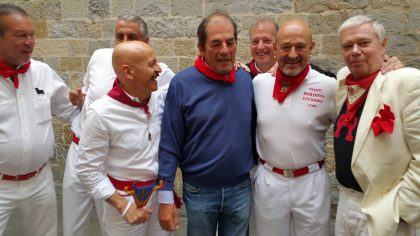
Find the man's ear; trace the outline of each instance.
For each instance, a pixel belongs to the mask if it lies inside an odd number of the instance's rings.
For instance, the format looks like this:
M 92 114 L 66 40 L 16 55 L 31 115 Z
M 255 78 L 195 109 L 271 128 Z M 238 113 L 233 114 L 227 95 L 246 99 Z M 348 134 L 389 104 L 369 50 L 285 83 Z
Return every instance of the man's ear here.
M 122 65 L 121 68 L 121 70 L 124 75 L 126 79 L 131 80 L 133 79 L 133 76 L 131 68 L 129 65 Z

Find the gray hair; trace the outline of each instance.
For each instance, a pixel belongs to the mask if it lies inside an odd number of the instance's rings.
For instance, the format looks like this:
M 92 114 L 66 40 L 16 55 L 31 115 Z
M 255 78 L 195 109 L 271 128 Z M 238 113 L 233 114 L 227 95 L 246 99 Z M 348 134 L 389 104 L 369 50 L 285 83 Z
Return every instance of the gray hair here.
M 347 29 L 356 27 L 367 23 L 371 24 L 376 35 L 380 42 L 383 42 L 386 36 L 386 33 L 383 24 L 378 21 L 378 20 L 371 16 L 365 15 L 357 15 L 348 19 L 339 27 L 338 32 L 339 37 L 343 31 Z
M 0 4 L 0 36 L 3 36 L 7 28 L 7 25 L 5 25 L 2 19 L 5 16 L 16 14 L 22 15 L 28 17 L 28 15 L 26 11 L 22 8 L 16 5 L 8 3 L 4 3 L 6 4 Z
M 148 29 L 147 25 L 144 20 L 140 17 L 136 15 L 126 14 L 125 14 L 118 17 L 117 21 L 134 22 L 139 24 L 140 26 L 140 32 L 142 33 L 142 37 L 147 38 L 148 36 Z

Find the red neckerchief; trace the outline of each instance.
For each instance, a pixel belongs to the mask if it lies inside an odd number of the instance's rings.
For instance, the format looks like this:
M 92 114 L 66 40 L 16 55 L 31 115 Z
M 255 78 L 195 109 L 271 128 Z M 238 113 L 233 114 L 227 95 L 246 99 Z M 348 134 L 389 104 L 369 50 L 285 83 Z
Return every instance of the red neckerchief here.
M 379 72 L 379 70 L 372 74 L 356 82 L 351 74 L 346 77 L 345 82 L 346 87 L 348 91 L 348 95 L 346 101 L 346 112 L 341 115 L 337 121 L 337 126 L 334 135 L 335 138 L 339 138 L 342 127 L 348 127 L 347 134 L 345 140 L 350 142 L 354 142 L 353 131 L 357 124 L 358 123 L 357 114 L 359 110 L 362 106 L 366 100 L 368 93 L 370 87 L 377 76 Z
M 249 64 L 250 72 L 252 75 L 254 77 L 260 73 L 257 69 L 255 65 L 255 61 L 256 60 L 252 59 Z
M 20 66 L 16 69 L 13 68 L 1 61 L 0 62 L 0 75 L 4 77 L 5 78 L 9 78 L 13 81 L 15 89 L 18 89 L 19 85 L 19 81 L 18 74 L 27 72 L 30 66 L 30 61 Z
M 196 69 L 202 73 L 207 77 L 211 79 L 216 80 L 224 81 L 231 84 L 235 82 L 235 75 L 236 69 L 233 65 L 232 68 L 232 69 L 228 75 L 222 75 L 215 72 L 208 67 L 200 55 L 196 58 L 195 65 L 194 65 Z
M 273 91 L 273 97 L 278 100 L 279 103 L 282 103 L 290 93 L 291 93 L 297 88 L 298 88 L 303 81 L 306 77 L 309 72 L 310 68 L 308 64 L 304 70 L 299 73 L 298 75 L 294 76 L 288 76 L 282 73 L 279 67 L 277 68 L 276 77 L 275 83 Z M 287 83 L 287 86 L 283 86 L 286 85 Z
M 149 110 L 148 103 L 150 99 L 150 96 L 148 99 L 146 102 L 147 103 L 141 103 L 133 101 L 125 92 L 122 88 L 119 83 L 118 78 L 116 78 L 115 83 L 114 81 L 113 87 L 108 93 L 107 95 L 116 100 L 124 104 L 134 107 L 138 107 L 143 109 L 146 113 L 147 114 L 149 114 Z

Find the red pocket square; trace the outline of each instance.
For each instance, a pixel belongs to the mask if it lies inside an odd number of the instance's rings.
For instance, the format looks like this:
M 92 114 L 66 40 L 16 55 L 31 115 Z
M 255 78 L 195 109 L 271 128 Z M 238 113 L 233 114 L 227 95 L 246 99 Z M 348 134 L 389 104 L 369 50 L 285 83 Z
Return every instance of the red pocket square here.
M 371 126 L 375 136 L 376 137 L 384 131 L 390 134 L 393 132 L 395 117 L 390 108 L 388 105 L 384 105 L 384 109 L 379 110 L 379 116 L 374 117 Z

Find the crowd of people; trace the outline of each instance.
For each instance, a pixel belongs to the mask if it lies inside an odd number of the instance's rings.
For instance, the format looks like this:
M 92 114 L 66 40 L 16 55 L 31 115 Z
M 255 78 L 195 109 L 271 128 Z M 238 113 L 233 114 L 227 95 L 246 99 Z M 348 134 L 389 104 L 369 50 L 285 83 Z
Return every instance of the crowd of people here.
M 96 50 L 89 61 L 83 87 L 70 90 L 59 76 L 47 64 L 30 58 L 34 48 L 34 26 L 27 12 L 18 5 L 0 3 L 0 158 L 0 235 L 3 235 L 12 211 L 19 210 L 22 227 L 29 236 L 57 236 L 57 208 L 54 184 L 49 159 L 54 155 L 54 134 L 52 124 L 52 114 L 72 124 L 73 138 L 68 152 L 63 182 L 63 233 L 70 236 L 89 235 L 89 216 L 95 204 L 102 235 L 136 235 L 155 236 L 174 235 L 179 228 L 178 208 L 184 203 L 187 215 L 187 234 L 191 236 L 250 236 L 250 226 L 257 236 L 330 235 L 330 185 L 325 163 L 326 155 L 326 132 L 333 125 L 336 173 L 340 191 L 334 234 L 341 236 L 361 235 L 380 236 L 384 235 L 415 236 L 420 230 L 420 70 L 405 67 L 398 58 L 386 56 L 387 36 L 383 25 L 373 17 L 365 15 L 350 16 L 338 29 L 338 40 L 345 65 L 336 75 L 310 63 L 315 46 L 310 27 L 304 20 L 290 19 L 279 25 L 271 18 L 261 18 L 250 27 L 249 47 L 252 60 L 248 63 L 237 63 L 236 56 L 238 31 L 235 21 L 225 12 L 214 12 L 203 18 L 197 29 L 198 55 L 193 65 L 176 73 L 158 59 L 150 45 L 147 24 L 137 15 L 121 15 L 115 23 L 115 47 Z M 173 190 L 177 169 L 181 170 L 183 178 L 183 196 L 177 196 Z

